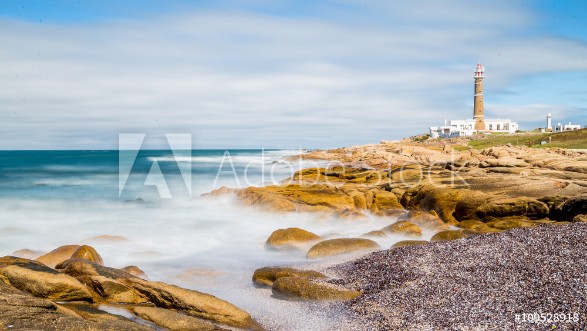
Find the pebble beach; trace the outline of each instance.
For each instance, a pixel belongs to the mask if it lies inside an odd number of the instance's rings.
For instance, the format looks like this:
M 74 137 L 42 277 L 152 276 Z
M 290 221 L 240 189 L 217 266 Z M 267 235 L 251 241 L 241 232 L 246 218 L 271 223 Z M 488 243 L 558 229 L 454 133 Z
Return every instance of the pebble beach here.
M 353 300 L 342 303 L 340 308 L 347 311 L 353 319 L 344 329 L 353 330 L 542 330 L 546 329 L 567 330 L 587 330 L 587 223 L 574 223 L 557 225 L 545 225 L 534 228 L 518 228 L 502 233 L 477 236 L 465 239 L 392 249 L 373 253 L 360 259 L 332 267 L 328 271 L 339 275 L 340 279 L 333 281 L 341 285 L 363 291 L 362 295 Z M 524 314 L 544 313 L 548 321 L 541 323 L 524 319 Z

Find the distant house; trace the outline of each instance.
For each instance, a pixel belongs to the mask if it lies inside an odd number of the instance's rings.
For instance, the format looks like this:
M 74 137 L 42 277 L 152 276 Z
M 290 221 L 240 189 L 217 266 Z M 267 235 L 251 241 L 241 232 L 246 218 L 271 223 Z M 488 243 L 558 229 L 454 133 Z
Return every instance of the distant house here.
M 573 124 L 570 121 L 569 124 L 563 125 L 560 123 L 559 122 L 555 128 L 555 132 L 572 131 L 581 129 L 581 125 Z
M 471 136 L 477 131 L 491 132 L 508 133 L 515 133 L 519 128 L 518 124 L 509 119 L 485 119 L 486 130 L 474 130 L 475 120 L 473 119 L 466 119 L 464 120 L 452 120 L 445 122 L 445 125 L 437 127 L 430 127 L 430 134 L 431 138 L 449 138 L 467 136 Z

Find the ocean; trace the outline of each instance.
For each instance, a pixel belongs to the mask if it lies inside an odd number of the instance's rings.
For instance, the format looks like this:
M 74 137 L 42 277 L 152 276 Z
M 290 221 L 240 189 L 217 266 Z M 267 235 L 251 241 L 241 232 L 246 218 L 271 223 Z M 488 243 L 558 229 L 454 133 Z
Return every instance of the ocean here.
M 266 250 L 263 243 L 275 229 L 291 227 L 299 227 L 323 236 L 338 237 L 354 237 L 390 224 L 393 220 L 370 216 L 368 220 L 357 221 L 326 218 L 316 214 L 300 213 L 277 214 L 241 205 L 230 195 L 206 198 L 201 195 L 223 186 L 231 188 L 279 184 L 301 168 L 324 165 L 320 162 L 291 160 L 300 150 L 197 150 L 180 153 L 164 150 L 140 150 L 135 157 L 118 151 L 0 151 L 0 257 L 21 249 L 29 249 L 43 253 L 65 244 L 89 244 L 98 250 L 107 266 L 120 267 L 136 265 L 143 269 L 151 280 L 163 281 L 219 296 L 243 308 L 265 324 L 290 330 L 307 329 L 314 323 L 318 329 L 332 317 L 314 313 L 309 317 L 303 305 L 272 299 L 270 290 L 254 288 L 250 279 L 255 268 L 266 266 L 308 263 L 303 252 L 278 252 Z M 122 237 L 127 240 L 111 241 L 91 239 L 103 235 Z M 393 237 L 380 240 L 382 247 L 388 247 L 394 242 L 405 238 Z

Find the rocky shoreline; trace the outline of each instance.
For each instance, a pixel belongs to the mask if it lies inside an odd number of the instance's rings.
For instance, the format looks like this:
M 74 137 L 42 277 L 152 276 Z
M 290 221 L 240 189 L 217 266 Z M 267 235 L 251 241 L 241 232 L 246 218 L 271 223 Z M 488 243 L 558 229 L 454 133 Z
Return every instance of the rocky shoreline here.
M 354 237 L 317 234 L 298 228 L 277 228 L 265 242 L 265 249 L 284 253 L 303 251 L 310 265 L 306 266 L 267 266 L 256 271 L 251 277 L 255 286 L 272 290 L 270 300 L 288 300 L 313 305 L 332 313 L 338 324 L 320 328 L 350 330 L 456 329 L 461 330 L 532 329 L 537 325 L 516 323 L 515 314 L 534 313 L 579 313 L 578 323 L 554 324 L 558 329 L 586 328 L 587 260 L 587 158 L 584 154 L 562 149 L 534 149 L 509 145 L 478 150 L 464 148 L 458 141 L 428 142 L 401 141 L 307 153 L 299 157 L 329 162 L 329 166 L 303 169 L 279 185 L 233 189 L 222 188 L 207 194 L 207 198 L 232 194 L 240 204 L 279 213 L 300 212 L 316 213 L 317 217 L 352 222 L 375 218 L 386 224 L 379 228 L 366 228 Z M 90 246 L 67 245 L 37 258 L 29 249 L 0 258 L 0 326 L 10 330 L 33 328 L 48 330 L 260 330 L 271 327 L 261 325 L 247 312 L 226 301 L 204 293 L 148 280 L 138 267 L 130 266 L 120 269 L 105 267 L 101 256 Z M 405 238 L 389 247 L 381 246 L 381 238 Z M 111 313 L 103 307 L 111 307 L 120 313 Z

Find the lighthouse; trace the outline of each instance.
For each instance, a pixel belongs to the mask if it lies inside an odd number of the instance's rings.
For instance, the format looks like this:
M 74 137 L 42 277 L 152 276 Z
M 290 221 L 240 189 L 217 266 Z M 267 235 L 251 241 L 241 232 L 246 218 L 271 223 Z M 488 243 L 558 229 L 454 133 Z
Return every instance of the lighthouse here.
M 474 79 L 475 83 L 474 92 L 474 115 L 473 117 L 475 122 L 474 127 L 475 130 L 486 130 L 484 115 L 483 100 L 483 88 L 484 68 L 481 64 L 477 64 L 474 73 Z
M 548 113 L 547 116 L 546 127 L 546 131 L 548 132 L 552 132 L 552 118 L 551 113 Z

